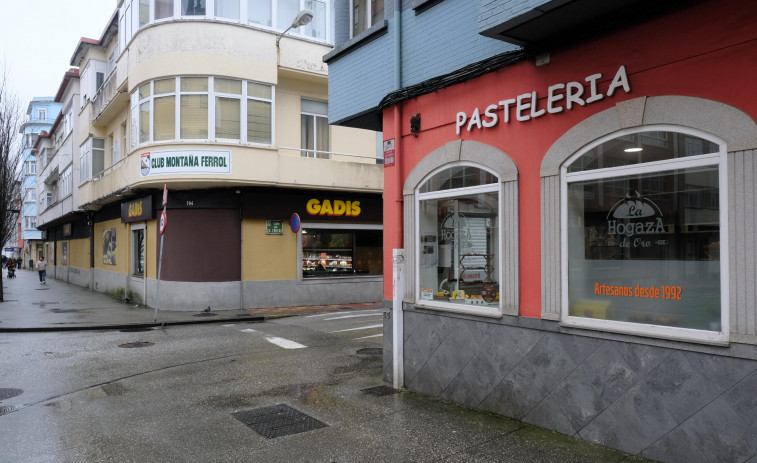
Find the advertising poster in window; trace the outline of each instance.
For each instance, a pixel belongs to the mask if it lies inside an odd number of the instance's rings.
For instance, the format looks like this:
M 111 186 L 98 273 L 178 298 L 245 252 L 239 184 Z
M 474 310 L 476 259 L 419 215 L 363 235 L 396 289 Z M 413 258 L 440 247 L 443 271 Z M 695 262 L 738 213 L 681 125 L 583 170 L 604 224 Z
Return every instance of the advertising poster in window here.
M 436 267 L 438 264 L 437 241 L 437 236 L 433 234 L 426 234 L 422 236 L 421 248 L 422 258 L 423 262 L 422 263 L 423 267 Z
M 711 331 L 721 331 L 720 299 L 720 244 L 718 167 L 699 167 L 613 178 L 570 183 L 568 193 L 569 315 L 581 317 Z
M 109 265 L 116 265 L 116 228 L 110 228 L 103 231 L 103 263 Z
M 62 265 L 68 265 L 68 242 L 62 242 L 61 245 L 61 261 Z

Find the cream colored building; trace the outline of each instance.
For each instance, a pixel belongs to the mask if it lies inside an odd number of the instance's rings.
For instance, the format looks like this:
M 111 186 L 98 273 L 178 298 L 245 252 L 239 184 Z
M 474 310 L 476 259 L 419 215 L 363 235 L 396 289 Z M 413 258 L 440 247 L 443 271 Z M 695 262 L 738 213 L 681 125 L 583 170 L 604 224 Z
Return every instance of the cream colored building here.
M 75 139 L 78 175 L 73 182 L 81 215 L 71 223 L 48 217 L 41 225 L 56 253 L 56 266 L 62 265 L 61 246 L 66 241 L 68 264 L 86 286 L 154 306 L 174 310 L 222 309 L 372 301 L 381 299 L 383 164 L 377 156 L 377 136 L 372 131 L 328 126 L 327 67 L 321 58 L 331 50 L 331 1 L 293 0 L 120 0 L 100 39 L 82 39 L 72 56 L 71 65 L 80 68 L 79 99 L 74 104 L 79 119 Z M 304 8 L 312 12 L 312 22 L 283 33 Z M 64 227 L 88 231 L 86 238 L 72 239 L 61 232 Z M 165 233 L 160 237 L 164 187 L 167 191 Z

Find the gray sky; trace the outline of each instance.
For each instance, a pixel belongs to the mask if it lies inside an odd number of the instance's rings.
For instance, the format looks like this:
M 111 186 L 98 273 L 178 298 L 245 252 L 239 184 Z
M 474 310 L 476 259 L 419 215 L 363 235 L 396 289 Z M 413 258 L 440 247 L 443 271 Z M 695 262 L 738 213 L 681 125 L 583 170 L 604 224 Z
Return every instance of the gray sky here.
M 33 96 L 55 96 L 64 74 L 70 67 L 70 60 L 81 37 L 100 39 L 107 23 L 117 6 L 117 0 L 2 0 L 3 10 L 0 16 L 0 68 L 4 62 L 10 74 L 10 87 L 23 103 L 23 112 Z

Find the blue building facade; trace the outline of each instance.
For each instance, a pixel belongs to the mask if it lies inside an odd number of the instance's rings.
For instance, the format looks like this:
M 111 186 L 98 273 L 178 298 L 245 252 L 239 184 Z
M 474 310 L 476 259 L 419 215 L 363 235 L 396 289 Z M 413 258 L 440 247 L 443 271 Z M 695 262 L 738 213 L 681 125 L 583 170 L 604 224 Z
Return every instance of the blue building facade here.
M 22 210 L 21 223 L 22 233 L 21 238 L 25 245 L 22 251 L 25 263 L 36 259 L 37 255 L 35 250 L 37 246 L 41 247 L 42 232 L 37 229 L 37 206 L 38 196 L 36 179 L 37 167 L 37 158 L 34 147 L 40 134 L 44 132 L 49 132 L 61 110 L 61 104 L 55 102 L 53 97 L 34 97 L 30 102 L 27 108 L 27 118 L 21 126 L 20 131 L 22 138 L 22 169 L 23 173 L 22 190 Z
M 426 1 L 402 1 L 384 0 L 384 18 L 361 32 L 350 36 L 350 2 L 339 2 L 335 5 L 336 29 L 334 50 L 323 58 L 329 65 L 329 93 L 338 96 L 329 106 L 329 123 L 375 130 L 380 130 L 377 113 L 379 104 L 385 95 L 402 88 L 409 87 L 503 53 L 515 50 L 521 47 L 479 34 L 479 12 L 477 8 L 470 8 L 470 2 L 464 0 Z M 401 3 L 401 12 L 395 12 L 395 3 Z

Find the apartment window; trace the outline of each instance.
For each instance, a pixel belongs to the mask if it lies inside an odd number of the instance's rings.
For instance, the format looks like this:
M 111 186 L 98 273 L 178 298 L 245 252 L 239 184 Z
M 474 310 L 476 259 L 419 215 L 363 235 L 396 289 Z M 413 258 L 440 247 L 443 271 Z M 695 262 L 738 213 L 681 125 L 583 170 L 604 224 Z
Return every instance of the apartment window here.
M 36 202 L 36 189 L 34 188 L 25 188 L 24 202 Z
M 100 138 L 92 138 L 92 172 L 93 176 L 98 176 L 104 171 L 105 167 L 105 140 Z
M 128 43 L 138 30 L 154 21 L 163 21 L 175 18 L 199 17 L 245 24 L 253 24 L 276 29 L 282 31 L 288 28 L 300 10 L 307 9 L 313 11 L 314 17 L 308 25 L 291 30 L 290 34 L 310 37 L 325 41 L 328 39 L 328 26 L 330 20 L 331 0 L 211 0 L 206 6 L 206 0 L 124 0 L 120 10 L 119 27 L 120 48 L 125 49 Z M 370 2 L 373 14 L 369 21 L 374 21 L 373 16 L 379 15 L 383 19 L 383 2 Z M 151 18 L 150 8 L 154 9 Z
M 354 38 L 365 30 L 378 23 L 384 19 L 384 0 L 351 0 L 351 25 L 352 23 L 351 34 Z
M 62 199 L 72 194 L 73 190 L 73 184 L 72 180 L 73 172 L 73 165 L 69 164 L 62 172 L 60 178 L 60 194 Z
M 563 318 L 567 323 L 579 326 L 700 339 L 714 339 L 727 330 L 723 321 L 723 300 L 726 253 L 721 253 L 721 243 L 726 238 L 720 231 L 726 209 L 720 187 L 726 182 L 721 167 L 725 153 L 724 147 L 697 134 L 658 130 L 633 133 L 608 139 L 572 158 L 564 169 L 563 179 L 566 189 L 563 250 L 568 262 L 563 277 L 565 292 Z
M 36 216 L 25 216 L 24 219 L 24 228 L 27 229 L 36 229 L 37 225 Z
M 234 140 L 249 143 L 272 144 L 273 98 L 273 88 L 269 85 L 246 81 L 216 77 L 181 77 L 156 80 L 142 85 L 132 96 L 132 113 L 133 123 L 138 125 L 139 144 L 180 139 L 189 140 Z
M 501 276 L 500 248 L 499 181 L 495 175 L 479 167 L 467 165 L 455 165 L 433 173 L 417 190 L 417 217 L 418 229 L 416 237 L 417 254 L 416 258 L 417 286 L 416 300 L 428 305 L 437 305 L 441 308 L 460 310 L 470 308 L 499 313 L 500 301 L 499 297 Z
M 277 29 L 284 30 L 291 26 L 292 22 L 296 16 L 300 9 L 299 0 L 277 0 Z
M 208 78 L 204 77 L 185 77 L 180 79 L 181 84 L 180 87 L 181 92 L 180 101 L 180 139 L 207 139 L 209 122 L 208 117 L 209 113 L 208 108 Z
M 330 150 L 329 141 L 328 108 L 328 103 L 303 99 L 301 102 L 301 140 L 302 156 L 329 159 L 328 151 Z
M 268 26 L 272 26 L 272 4 L 271 0 L 248 0 L 248 22 Z
M 149 23 L 149 18 L 150 0 L 139 0 L 139 27 L 143 27 Z
M 25 161 L 25 175 L 36 175 L 37 169 L 37 164 L 35 160 Z
M 161 19 L 168 18 L 173 16 L 174 8 L 174 0 L 155 0 L 155 20 Z
M 104 72 L 96 72 L 95 76 L 96 76 L 95 86 L 96 90 L 96 92 L 98 92 L 102 86 L 104 82 L 105 74 Z
M 128 153 L 128 148 L 127 139 L 128 141 L 127 123 L 125 122 L 121 124 L 122 134 L 122 138 L 123 156 L 125 157 Z
M 235 20 L 239 20 L 240 16 L 240 0 L 215 0 L 215 16 Z
M 39 108 L 38 111 L 38 119 L 43 120 L 47 119 L 47 113 L 46 108 Z
M 80 147 L 80 182 L 83 182 L 89 179 L 90 175 L 90 160 L 91 138 Z
M 182 0 L 182 5 L 181 3 L 182 8 L 181 13 L 186 16 L 201 15 L 205 15 L 205 5 L 206 0 Z
M 216 138 L 240 140 L 241 135 L 241 102 L 242 82 L 237 80 L 214 78 L 215 95 L 215 132 Z

